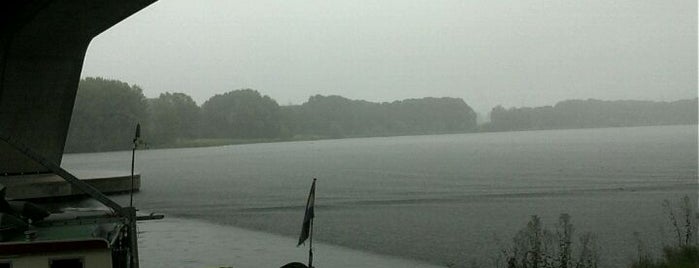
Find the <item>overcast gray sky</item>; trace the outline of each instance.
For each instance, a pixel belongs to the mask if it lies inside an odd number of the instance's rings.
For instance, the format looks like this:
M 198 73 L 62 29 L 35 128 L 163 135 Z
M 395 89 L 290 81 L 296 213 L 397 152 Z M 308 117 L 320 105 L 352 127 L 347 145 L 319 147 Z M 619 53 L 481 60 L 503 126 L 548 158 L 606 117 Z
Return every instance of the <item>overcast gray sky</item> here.
M 345 1 L 267 0 L 258 1 L 190 0 L 161 0 L 96 37 L 88 49 L 82 76 L 101 76 L 143 86 L 146 97 L 155 97 L 164 91 L 188 93 L 200 104 L 211 96 L 235 89 L 254 88 L 283 104 L 300 104 L 313 94 L 336 94 L 355 99 L 382 101 L 431 96 L 461 97 L 478 112 L 488 112 L 494 105 L 515 106 L 549 105 L 564 99 L 578 98 L 671 100 L 697 97 L 697 0 L 548 1 L 528 0 L 383 0 Z

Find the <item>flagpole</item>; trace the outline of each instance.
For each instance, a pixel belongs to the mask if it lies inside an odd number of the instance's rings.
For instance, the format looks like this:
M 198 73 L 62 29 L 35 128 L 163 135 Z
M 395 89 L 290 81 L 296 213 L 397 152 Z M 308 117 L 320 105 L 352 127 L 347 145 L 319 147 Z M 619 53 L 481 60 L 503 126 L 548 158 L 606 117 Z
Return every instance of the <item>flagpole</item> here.
M 316 183 L 316 178 L 314 178 L 311 187 L 308 197 L 306 205 L 305 213 L 300 236 L 298 242 L 297 247 L 305 243 L 306 240 L 309 240 L 309 248 L 308 267 L 311 268 L 313 267 L 313 255 L 312 246 L 313 234 L 314 212 L 315 189 Z
M 134 173 L 135 159 L 135 152 L 137 148 L 137 144 L 138 140 L 140 137 L 140 123 L 137 123 L 135 135 L 133 141 L 131 168 L 131 179 L 130 200 L 130 204 L 129 202 L 130 207 L 133 207 L 134 181 L 135 179 Z
M 313 264 L 312 266 L 313 260 L 312 244 L 313 238 L 313 219 L 312 217 L 310 221 L 309 240 L 309 263 L 308 267 L 311 268 L 313 268 Z
M 135 135 L 133 141 L 131 168 L 131 180 L 130 199 L 128 211 L 129 211 L 128 228 L 128 236 L 130 240 L 130 261 L 128 267 L 135 268 L 139 268 L 139 260 L 137 239 L 138 233 L 136 229 L 137 228 L 136 223 L 136 210 L 133 206 L 134 182 L 135 178 L 134 174 L 135 158 L 135 152 L 137 148 L 137 144 L 140 137 L 140 123 L 137 123 Z
M 132 207 L 133 207 L 134 182 L 135 178 L 134 173 L 135 160 L 136 142 L 134 138 L 134 142 L 132 150 L 131 173 L 131 177 L 130 200 L 129 206 Z
M 315 216 L 310 218 L 309 235 L 309 268 L 313 268 L 313 264 L 312 266 L 313 260 L 312 244 L 313 238 L 313 228 L 314 220 Z M 316 177 L 315 179 L 314 177 L 312 186 L 313 190 L 313 198 L 315 201 L 315 193 Z

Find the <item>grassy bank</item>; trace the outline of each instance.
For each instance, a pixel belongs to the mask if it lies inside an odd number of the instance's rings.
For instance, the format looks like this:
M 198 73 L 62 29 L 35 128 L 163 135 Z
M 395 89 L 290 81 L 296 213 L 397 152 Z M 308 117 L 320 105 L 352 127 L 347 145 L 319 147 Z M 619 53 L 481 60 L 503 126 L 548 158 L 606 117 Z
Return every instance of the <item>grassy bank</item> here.
M 186 139 L 179 139 L 171 143 L 163 144 L 148 144 L 147 142 L 143 148 L 150 149 L 183 148 L 208 147 L 231 145 L 267 143 L 303 141 L 328 140 L 359 138 L 386 137 L 417 136 L 426 135 L 440 135 L 459 134 L 482 133 L 514 132 L 529 131 L 556 130 L 585 129 L 616 128 L 614 127 L 591 127 L 589 128 L 572 128 L 550 129 L 511 130 L 503 131 L 497 131 L 481 129 L 475 132 L 450 132 L 428 133 L 391 134 L 381 135 L 367 135 L 345 136 L 332 136 L 310 135 L 297 135 L 292 137 L 282 138 L 267 138 L 245 139 L 208 138 Z M 658 125 L 651 125 L 649 126 L 625 126 L 628 127 L 649 127 Z M 681 126 L 679 125 L 661 125 L 664 126 Z
M 429 135 L 443 135 L 456 134 L 479 133 L 477 132 L 442 132 L 438 133 L 423 133 L 401 134 L 371 135 L 338 136 L 305 135 L 297 135 L 293 137 L 281 138 L 266 138 L 244 139 L 209 138 L 185 139 L 179 139 L 171 143 L 163 144 L 151 144 L 145 143 L 143 147 L 147 149 L 185 148 L 222 146 L 229 145 L 251 144 L 302 141 L 329 140 L 360 138 L 389 137 L 414 136 Z
M 144 147 L 148 149 L 182 148 L 208 147 L 245 144 L 268 143 L 283 142 L 302 141 L 306 141 L 330 139 L 338 139 L 338 138 L 315 136 L 296 136 L 298 137 L 284 138 L 267 138 L 245 139 L 208 138 L 188 139 L 180 139 L 174 142 L 165 144 L 150 144 L 146 143 Z

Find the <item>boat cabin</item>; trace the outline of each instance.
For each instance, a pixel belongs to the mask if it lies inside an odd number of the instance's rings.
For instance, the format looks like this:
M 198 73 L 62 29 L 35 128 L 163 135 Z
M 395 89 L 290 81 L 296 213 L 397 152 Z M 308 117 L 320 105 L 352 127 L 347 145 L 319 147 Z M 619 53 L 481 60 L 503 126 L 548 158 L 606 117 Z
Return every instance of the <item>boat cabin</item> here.
M 0 268 L 69 268 L 126 267 L 129 242 L 127 238 L 128 227 L 119 216 L 105 208 L 60 208 L 50 212 L 42 207 L 29 202 L 21 201 L 8 201 L 0 197 L 0 263 Z M 0 184 L 0 196 L 4 197 L 4 189 Z

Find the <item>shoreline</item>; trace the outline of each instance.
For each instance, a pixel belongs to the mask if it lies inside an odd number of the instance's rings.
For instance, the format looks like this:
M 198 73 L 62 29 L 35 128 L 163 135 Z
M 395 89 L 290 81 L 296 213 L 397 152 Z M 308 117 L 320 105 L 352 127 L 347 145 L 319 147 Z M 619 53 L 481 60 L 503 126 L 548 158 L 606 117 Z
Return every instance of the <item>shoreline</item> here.
M 160 146 L 147 146 L 141 150 L 181 149 L 194 148 L 202 148 L 239 145 L 258 144 L 281 143 L 292 142 L 315 141 L 340 140 L 352 139 L 375 138 L 404 137 L 443 135 L 475 134 L 498 133 L 513 133 L 524 132 L 547 131 L 582 130 L 609 129 L 632 128 L 659 127 L 692 126 L 698 126 L 699 124 L 669 124 L 667 125 L 650 125 L 628 126 L 603 126 L 595 127 L 571 128 L 532 129 L 510 130 L 495 131 L 491 130 L 484 131 L 480 130 L 471 132 L 453 132 L 437 133 L 415 134 L 391 135 L 359 136 L 337 137 L 307 136 L 309 137 L 289 138 L 259 139 L 199 139 L 189 140 L 179 144 L 171 144 Z M 100 153 L 119 152 L 128 150 L 117 150 L 115 151 L 97 151 L 75 152 L 67 152 L 63 154 L 77 154 Z

